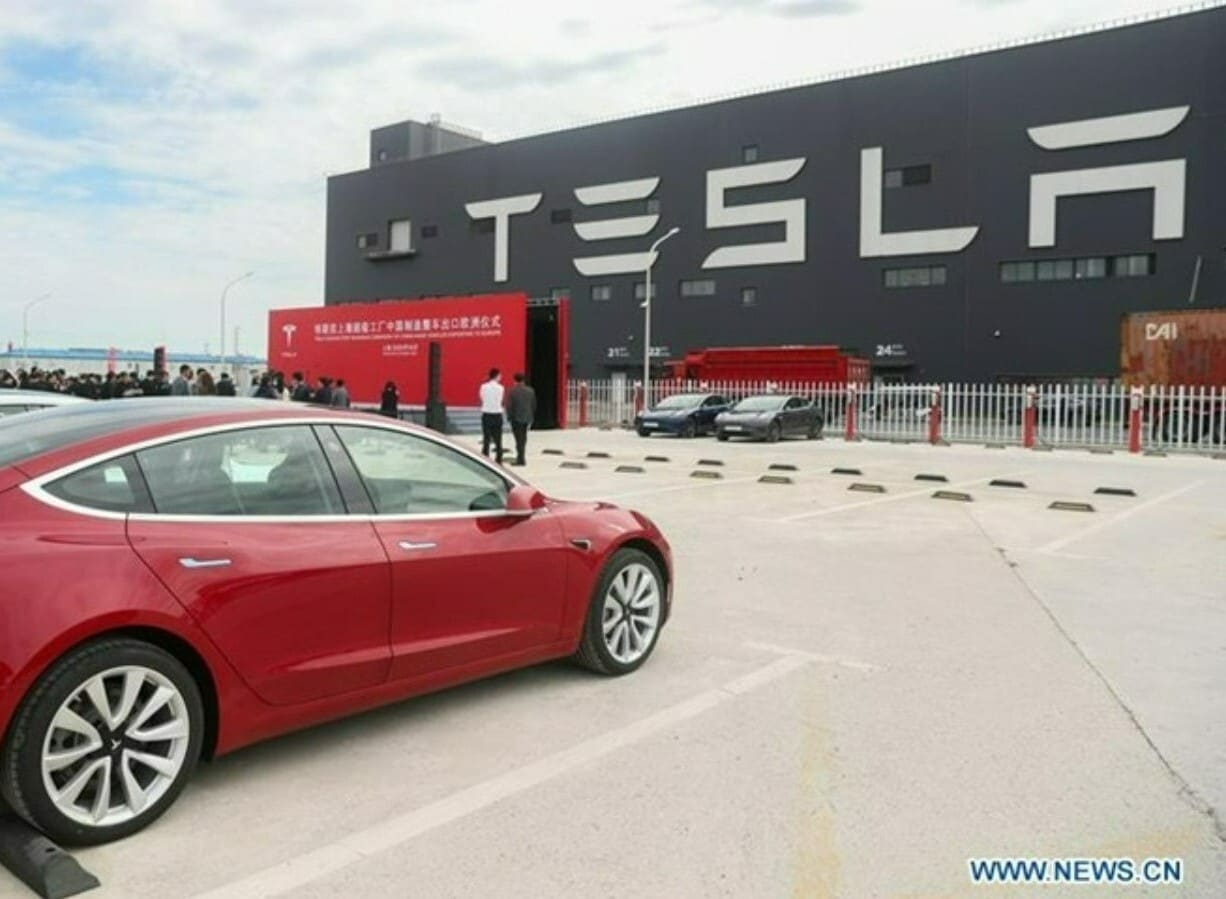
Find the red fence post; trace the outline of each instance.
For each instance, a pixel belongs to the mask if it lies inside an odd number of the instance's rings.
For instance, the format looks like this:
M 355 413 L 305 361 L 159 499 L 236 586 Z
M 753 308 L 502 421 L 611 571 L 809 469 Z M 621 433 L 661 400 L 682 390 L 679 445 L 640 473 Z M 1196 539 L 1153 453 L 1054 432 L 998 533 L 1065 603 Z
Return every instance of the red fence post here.
M 587 381 L 581 381 L 579 385 L 579 427 L 583 428 L 588 426 L 589 422 L 589 386 Z
M 1130 394 L 1129 431 L 1129 439 L 1128 448 L 1130 453 L 1140 453 L 1142 448 L 1142 418 L 1143 392 L 1140 387 L 1133 387 Z
M 847 386 L 847 399 L 845 421 L 845 441 L 852 441 L 856 440 L 857 425 L 856 419 L 857 403 L 857 396 L 856 385 L 850 382 Z
M 942 415 L 941 390 L 940 386 L 933 386 L 929 416 L 928 437 L 930 444 L 936 445 L 941 442 L 941 419 Z
M 1037 391 L 1035 387 L 1026 387 L 1026 393 L 1025 404 L 1023 412 L 1023 447 L 1028 448 L 1033 448 L 1036 440 L 1037 410 Z

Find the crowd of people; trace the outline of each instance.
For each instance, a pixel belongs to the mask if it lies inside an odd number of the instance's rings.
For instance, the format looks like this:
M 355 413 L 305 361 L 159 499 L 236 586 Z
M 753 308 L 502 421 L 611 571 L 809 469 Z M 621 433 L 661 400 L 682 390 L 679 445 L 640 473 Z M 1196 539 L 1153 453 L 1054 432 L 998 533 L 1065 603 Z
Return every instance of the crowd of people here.
M 344 380 L 320 376 L 312 386 L 300 372 L 294 372 L 288 382 L 281 372 L 268 371 L 253 379 L 249 387 L 240 388 L 226 371 L 216 378 L 206 369 L 182 364 L 173 380 L 165 370 L 150 369 L 142 375 L 139 371 L 69 374 L 62 369 L 50 371 L 34 367 L 14 371 L 0 370 L 0 389 L 18 389 L 62 393 L 95 400 L 156 396 L 245 396 L 313 403 L 344 408 L 350 407 L 350 396 Z M 389 382 L 389 386 L 395 393 L 395 385 Z

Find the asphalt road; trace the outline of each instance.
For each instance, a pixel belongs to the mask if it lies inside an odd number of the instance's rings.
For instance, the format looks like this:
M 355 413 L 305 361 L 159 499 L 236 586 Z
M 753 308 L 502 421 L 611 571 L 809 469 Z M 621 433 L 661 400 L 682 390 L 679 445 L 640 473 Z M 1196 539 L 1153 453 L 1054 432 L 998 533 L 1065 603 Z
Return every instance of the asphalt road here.
M 534 433 L 527 475 L 555 496 L 612 499 L 641 509 L 660 523 L 675 547 L 678 582 L 675 613 L 649 665 L 627 679 L 603 680 L 561 662 L 511 674 L 273 741 L 204 766 L 177 805 L 155 827 L 125 842 L 77 853 L 104 884 L 97 899 L 152 897 L 686 897 L 1223 896 L 1226 875 L 1226 610 L 1226 461 L 795 440 L 771 446 L 637 437 L 625 432 Z M 966 860 L 981 857 L 1181 858 L 1185 882 L 1166 886 L 974 886 Z M 591 449 L 612 453 L 583 470 L 562 469 L 546 446 L 579 460 Z M 776 462 L 798 465 L 793 484 L 760 484 L 758 477 Z M 722 459 L 721 480 L 692 479 L 698 458 Z M 1049 511 L 1053 500 L 1090 501 L 1095 512 Z M 971 503 L 932 499 L 936 487 L 970 492 Z M 1094 496 L 1099 486 L 1134 488 L 1137 498 Z M 0 871 L 0 896 L 24 895 L 18 883 Z M 987 486 L 993 476 L 1021 479 L 1025 490 Z M 886 493 L 849 491 L 852 482 L 880 484 Z M 943 474 L 949 484 L 916 482 L 918 473 Z M 859 467 L 863 476 L 832 475 L 834 466 Z M 616 473 L 624 463 L 643 465 L 646 473 Z M 668 463 L 644 463 L 646 452 L 670 456 Z

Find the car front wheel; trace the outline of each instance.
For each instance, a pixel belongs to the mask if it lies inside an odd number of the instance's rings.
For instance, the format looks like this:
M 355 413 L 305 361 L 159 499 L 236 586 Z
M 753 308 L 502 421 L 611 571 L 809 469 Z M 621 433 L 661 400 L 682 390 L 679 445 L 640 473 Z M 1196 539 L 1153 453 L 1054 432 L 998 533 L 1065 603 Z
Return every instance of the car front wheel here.
M 614 554 L 601 574 L 590 602 L 580 647 L 574 658 L 585 667 L 604 675 L 619 676 L 632 672 L 642 665 L 654 650 L 663 620 L 665 596 L 664 578 L 654 560 L 644 552 L 634 549 L 621 549 Z
M 177 659 L 155 646 L 125 637 L 89 643 L 60 658 L 40 679 L 19 708 L 0 753 L 0 792 L 10 808 L 56 841 L 76 845 L 101 844 L 133 834 L 154 821 L 175 801 L 193 771 L 201 750 L 204 720 L 200 691 L 192 676 Z
M 697 427 L 696 422 L 692 419 L 688 419 L 683 425 L 680 434 L 681 437 L 685 439 L 693 439 L 697 434 Z
M 779 441 L 782 435 L 782 428 L 778 420 L 771 422 L 766 433 L 766 441 L 770 443 L 774 443 Z

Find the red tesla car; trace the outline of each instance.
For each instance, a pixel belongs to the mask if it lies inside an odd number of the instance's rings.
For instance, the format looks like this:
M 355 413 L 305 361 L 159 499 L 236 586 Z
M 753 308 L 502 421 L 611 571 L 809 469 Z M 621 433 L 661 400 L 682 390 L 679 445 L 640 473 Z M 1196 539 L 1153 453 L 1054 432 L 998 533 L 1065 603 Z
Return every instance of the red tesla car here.
M 672 575 L 669 544 L 647 517 L 605 503 L 555 501 L 477 454 L 422 429 L 381 418 L 267 401 L 193 398 L 125 400 L 76 406 L 0 420 L 0 794 L 10 808 L 55 839 L 79 845 L 105 842 L 133 833 L 157 818 L 175 800 L 197 762 L 276 734 L 501 671 L 567 656 L 606 676 L 630 673 L 646 661 L 670 612 Z

